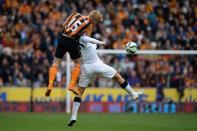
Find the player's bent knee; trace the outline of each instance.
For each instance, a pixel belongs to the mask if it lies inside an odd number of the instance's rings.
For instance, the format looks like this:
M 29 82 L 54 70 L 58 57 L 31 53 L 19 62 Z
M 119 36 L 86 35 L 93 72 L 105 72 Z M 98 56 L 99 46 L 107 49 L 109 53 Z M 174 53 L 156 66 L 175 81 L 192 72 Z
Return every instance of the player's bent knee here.
M 114 75 L 113 79 L 117 80 L 121 78 L 120 74 L 118 72 Z
M 125 80 L 124 79 L 118 72 L 114 75 L 113 79 L 119 83 L 120 84 L 124 83 Z

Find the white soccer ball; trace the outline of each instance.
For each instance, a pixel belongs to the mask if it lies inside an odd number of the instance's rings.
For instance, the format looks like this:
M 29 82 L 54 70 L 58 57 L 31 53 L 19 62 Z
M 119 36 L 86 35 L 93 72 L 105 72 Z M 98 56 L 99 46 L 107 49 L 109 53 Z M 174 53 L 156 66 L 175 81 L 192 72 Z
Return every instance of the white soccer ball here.
M 126 52 L 132 54 L 136 53 L 138 49 L 137 48 L 137 44 L 134 42 L 129 41 L 126 45 L 125 48 Z

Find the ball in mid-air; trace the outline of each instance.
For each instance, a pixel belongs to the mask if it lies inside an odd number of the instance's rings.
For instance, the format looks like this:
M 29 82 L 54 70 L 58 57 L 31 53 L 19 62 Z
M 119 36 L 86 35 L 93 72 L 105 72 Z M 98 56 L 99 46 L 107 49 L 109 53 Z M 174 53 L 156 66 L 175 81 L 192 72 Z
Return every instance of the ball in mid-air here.
M 138 49 L 137 48 L 137 44 L 134 42 L 129 41 L 126 45 L 125 48 L 126 52 L 132 54 L 136 53 Z

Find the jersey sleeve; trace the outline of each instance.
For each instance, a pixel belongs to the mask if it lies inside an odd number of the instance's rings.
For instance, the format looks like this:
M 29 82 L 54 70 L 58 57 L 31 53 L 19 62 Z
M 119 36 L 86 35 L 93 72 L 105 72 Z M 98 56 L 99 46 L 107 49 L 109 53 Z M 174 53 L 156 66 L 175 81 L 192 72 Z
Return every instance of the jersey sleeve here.
M 86 44 L 84 43 L 88 44 L 86 43 L 99 44 L 104 44 L 104 42 L 98 40 L 90 37 L 88 36 L 83 35 L 79 38 L 79 42 L 82 44 Z
M 76 14 L 78 13 L 76 12 L 73 13 L 64 21 L 63 26 L 67 25 L 71 18 Z

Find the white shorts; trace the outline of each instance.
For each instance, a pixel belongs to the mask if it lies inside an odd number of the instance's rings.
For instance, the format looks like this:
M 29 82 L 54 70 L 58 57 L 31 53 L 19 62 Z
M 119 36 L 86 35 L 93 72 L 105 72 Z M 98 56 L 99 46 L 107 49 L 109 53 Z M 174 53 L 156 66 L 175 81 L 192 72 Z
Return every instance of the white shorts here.
M 108 79 L 112 79 L 116 73 L 117 71 L 113 68 L 105 64 L 101 61 L 99 62 L 98 62 L 87 64 L 83 64 L 81 67 L 81 72 L 79 80 L 79 86 L 82 87 L 87 87 L 89 84 L 91 80 L 94 75 L 99 75 Z

